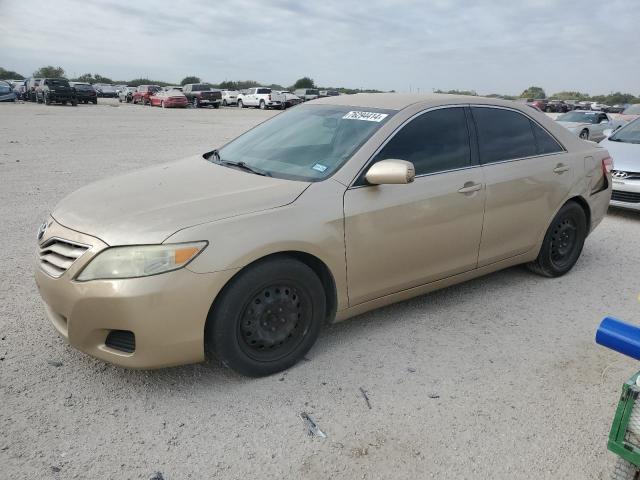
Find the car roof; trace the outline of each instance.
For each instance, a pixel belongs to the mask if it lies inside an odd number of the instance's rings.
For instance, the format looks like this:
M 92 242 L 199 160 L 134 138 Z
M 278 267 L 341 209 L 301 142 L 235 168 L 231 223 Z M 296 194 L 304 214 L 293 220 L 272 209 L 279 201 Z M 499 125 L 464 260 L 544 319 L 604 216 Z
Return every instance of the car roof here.
M 440 94 L 415 94 L 393 93 L 359 93 L 352 95 L 346 95 L 327 97 L 311 101 L 315 104 L 340 105 L 358 107 L 365 107 L 392 110 L 398 111 L 415 104 L 420 104 L 424 107 L 458 104 L 483 104 L 509 107 L 513 107 L 516 102 L 500 99 L 475 96 Z M 520 102 L 518 106 L 523 105 Z

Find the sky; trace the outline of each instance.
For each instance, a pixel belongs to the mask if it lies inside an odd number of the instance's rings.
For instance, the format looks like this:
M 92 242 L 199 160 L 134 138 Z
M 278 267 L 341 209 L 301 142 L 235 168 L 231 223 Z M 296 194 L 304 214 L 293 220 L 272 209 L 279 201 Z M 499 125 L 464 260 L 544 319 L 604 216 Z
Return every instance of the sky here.
M 568 89 L 597 95 L 618 91 L 640 95 L 640 0 L 425 0 L 421 1 L 399 0 L 172 0 L 0 0 L 0 67 L 28 76 L 42 65 L 62 66 L 70 77 L 93 72 L 115 79 L 147 78 L 175 83 L 191 74 L 213 83 L 229 80 L 252 79 L 267 84 L 275 83 L 287 86 L 302 76 L 310 76 L 320 86 L 430 92 L 434 89 L 473 89 L 480 93 L 520 94 L 527 86 L 541 86 L 548 94 Z

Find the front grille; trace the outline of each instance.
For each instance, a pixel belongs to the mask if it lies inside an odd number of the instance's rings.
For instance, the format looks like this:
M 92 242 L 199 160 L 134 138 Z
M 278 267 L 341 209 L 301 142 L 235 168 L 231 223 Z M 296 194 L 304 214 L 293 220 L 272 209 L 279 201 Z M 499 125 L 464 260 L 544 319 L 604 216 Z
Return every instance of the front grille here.
M 615 178 L 620 178 L 626 180 L 639 180 L 640 178 L 640 172 L 632 172 L 617 170 L 613 170 L 611 175 Z M 617 177 L 617 175 L 622 175 L 622 177 Z
M 108 335 L 105 341 L 105 345 L 116 350 L 122 351 L 128 353 L 133 353 L 135 350 L 135 336 L 133 332 L 124 330 L 112 330 Z
M 51 238 L 40 246 L 39 254 L 40 266 L 45 273 L 55 278 L 59 277 L 70 268 L 72 264 L 90 248 L 89 246 L 57 238 Z
M 640 203 L 640 192 L 630 192 L 617 190 L 613 190 L 611 199 L 615 201 L 630 203 Z

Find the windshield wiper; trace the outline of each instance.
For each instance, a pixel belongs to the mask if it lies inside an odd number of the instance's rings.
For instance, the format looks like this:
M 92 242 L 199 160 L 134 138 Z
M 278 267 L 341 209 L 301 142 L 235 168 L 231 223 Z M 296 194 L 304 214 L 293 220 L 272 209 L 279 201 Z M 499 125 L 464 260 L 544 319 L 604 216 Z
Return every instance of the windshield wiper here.
M 272 177 L 272 174 L 268 171 L 249 166 L 249 165 L 242 161 L 236 162 L 231 161 L 222 159 L 217 148 L 209 153 L 209 158 L 213 158 L 215 162 L 221 165 L 237 168 L 255 174 L 263 176 Z

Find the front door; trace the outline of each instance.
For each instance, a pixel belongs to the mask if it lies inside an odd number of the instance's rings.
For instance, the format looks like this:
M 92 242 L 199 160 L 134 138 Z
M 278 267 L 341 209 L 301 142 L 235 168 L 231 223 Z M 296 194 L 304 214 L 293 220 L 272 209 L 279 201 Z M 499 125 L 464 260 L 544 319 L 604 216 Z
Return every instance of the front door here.
M 485 195 L 482 169 L 476 165 L 470 144 L 467 117 L 464 106 L 433 109 L 415 117 L 402 127 L 374 158 L 371 163 L 386 159 L 400 159 L 412 162 L 417 170 L 414 183 L 403 185 L 369 185 L 362 177 L 345 192 L 344 203 L 348 285 L 350 306 L 477 268 L 476 267 L 482 227 Z

